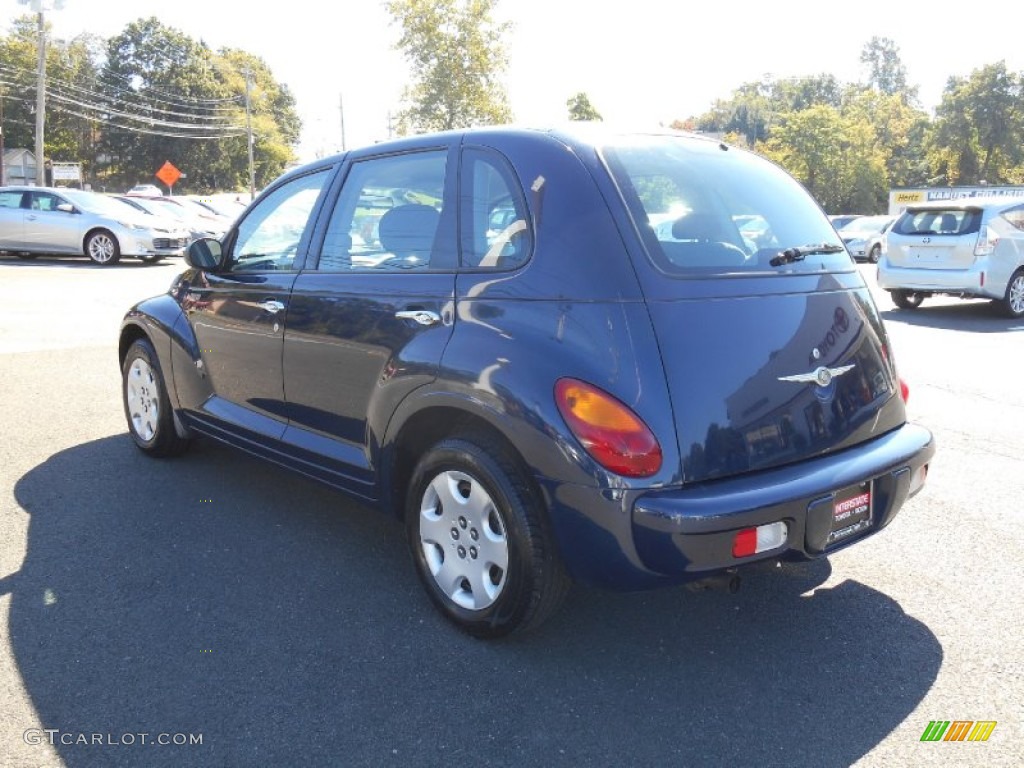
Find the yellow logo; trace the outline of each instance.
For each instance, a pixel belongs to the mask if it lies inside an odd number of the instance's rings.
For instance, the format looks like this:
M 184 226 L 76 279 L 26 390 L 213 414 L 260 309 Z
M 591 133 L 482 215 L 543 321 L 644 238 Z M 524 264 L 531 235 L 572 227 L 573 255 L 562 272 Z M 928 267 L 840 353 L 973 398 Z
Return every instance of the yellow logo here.
M 923 194 L 919 192 L 905 192 L 896 194 L 896 203 L 910 203 L 921 202 L 923 199 Z

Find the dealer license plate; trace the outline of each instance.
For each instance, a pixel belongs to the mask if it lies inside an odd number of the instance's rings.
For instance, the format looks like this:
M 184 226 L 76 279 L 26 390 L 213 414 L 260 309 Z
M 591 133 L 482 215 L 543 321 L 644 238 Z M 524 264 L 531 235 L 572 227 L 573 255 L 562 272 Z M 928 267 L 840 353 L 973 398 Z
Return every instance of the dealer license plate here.
M 872 526 L 872 487 L 870 482 L 854 486 L 838 493 L 833 504 L 831 526 L 826 545 L 830 546 L 861 534 Z

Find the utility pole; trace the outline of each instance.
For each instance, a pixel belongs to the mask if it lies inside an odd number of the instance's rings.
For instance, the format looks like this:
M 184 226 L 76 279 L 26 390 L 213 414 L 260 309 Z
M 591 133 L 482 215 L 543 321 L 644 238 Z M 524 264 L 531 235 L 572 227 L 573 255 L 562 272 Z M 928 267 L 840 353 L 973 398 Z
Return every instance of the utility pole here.
M 0 186 L 4 186 L 6 182 L 4 170 L 4 155 L 5 151 L 3 129 L 4 98 L 5 94 L 4 90 L 0 88 Z
M 254 200 L 255 196 L 254 163 L 253 142 L 253 138 L 251 116 L 251 72 L 247 65 L 245 72 L 245 102 L 247 134 L 249 179 L 250 191 L 250 201 Z
M 341 148 L 342 152 L 346 151 L 345 123 L 344 118 L 343 96 L 339 93 L 339 106 L 340 116 L 341 138 Z
M 36 186 L 45 186 L 44 154 L 45 92 L 46 67 L 45 48 L 45 34 L 43 5 L 39 1 L 37 14 L 38 26 L 38 61 L 36 107 L 35 155 L 36 159 Z
M 18 0 L 21 4 L 30 6 L 37 14 L 38 40 L 38 54 L 37 77 L 35 151 L 36 159 L 36 184 L 42 187 L 45 183 L 44 154 L 45 105 L 46 60 L 45 55 L 45 21 L 44 12 L 47 8 L 58 10 L 63 8 L 64 0 Z

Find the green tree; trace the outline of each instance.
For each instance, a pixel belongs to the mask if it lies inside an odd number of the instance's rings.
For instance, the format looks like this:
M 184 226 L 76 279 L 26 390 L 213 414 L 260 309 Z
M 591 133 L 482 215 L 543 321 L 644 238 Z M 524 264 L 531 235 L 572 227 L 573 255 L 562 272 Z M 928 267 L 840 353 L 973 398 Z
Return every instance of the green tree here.
M 953 77 L 948 81 L 927 142 L 928 163 L 933 174 L 944 178 L 948 184 L 975 184 L 982 180 L 992 183 L 1002 183 L 1021 177 L 1021 166 L 1024 162 L 1024 111 L 1021 104 L 1023 86 L 1021 76 L 1008 71 L 1003 61 L 973 71 L 967 78 Z
M 902 62 L 897 44 L 890 38 L 875 36 L 863 47 L 859 60 L 868 70 L 868 86 L 883 94 L 903 97 L 908 103 L 916 101 L 917 89 L 908 85 L 906 68 Z
M 94 153 L 93 144 L 96 136 L 93 123 L 84 107 L 95 95 L 100 40 L 90 35 L 81 35 L 70 41 L 54 40 L 48 24 L 46 30 L 47 99 L 44 132 L 44 154 L 47 159 L 68 162 L 82 162 L 88 172 Z M 9 34 L 0 38 L 0 92 L 4 100 L 4 146 L 35 149 L 35 111 L 37 78 L 38 26 L 35 16 L 27 15 L 14 20 Z
M 290 89 L 276 81 L 263 59 L 235 48 L 217 51 L 154 18 L 136 20 L 107 42 L 106 61 L 101 74 L 104 114 L 102 147 L 108 163 L 104 183 L 115 188 L 149 179 L 167 159 L 187 175 L 175 189 L 190 191 L 248 188 L 248 161 L 245 105 L 246 81 L 248 72 L 256 184 L 261 187 L 273 179 L 294 159 L 293 146 L 297 143 L 301 126 Z
M 492 18 L 496 0 L 385 0 L 385 6 L 402 32 L 396 47 L 402 51 L 412 69 L 411 82 L 404 92 L 405 105 L 399 116 L 399 133 L 434 131 L 506 122 L 512 117 L 499 77 L 508 62 L 502 45 L 511 25 L 497 22 Z
M 930 123 L 928 114 L 906 102 L 901 94 L 885 94 L 867 87 L 853 90 L 847 95 L 842 111 L 846 119 L 863 123 L 871 127 L 874 135 L 873 149 L 884 158 L 888 187 L 915 186 L 925 184 L 930 174 L 924 148 L 925 139 Z M 884 210 L 887 204 L 886 194 L 872 208 L 858 209 L 867 211 Z
M 602 121 L 603 119 L 600 113 L 594 108 L 585 92 L 579 92 L 566 101 L 570 121 Z
M 875 145 L 875 134 L 870 125 L 861 120 L 847 118 L 833 106 L 822 104 L 782 115 L 770 138 L 756 146 L 756 150 L 783 166 L 799 180 L 828 212 L 873 211 L 888 189 L 884 156 Z
M 229 93 L 237 94 L 244 99 L 246 70 L 250 78 L 250 109 L 254 140 L 254 173 L 257 188 L 264 186 L 278 176 L 294 158 L 292 147 L 298 143 L 301 131 L 301 122 L 295 108 L 295 99 L 288 86 L 277 82 L 265 62 L 260 58 L 241 50 L 223 48 L 213 59 L 218 76 Z M 212 179 L 206 185 L 211 188 L 224 188 L 228 186 L 248 187 L 247 136 L 239 136 L 221 141 L 229 166 L 227 171 L 230 181 L 227 185 Z M 240 125 L 244 122 L 244 102 L 240 102 L 233 119 Z
M 735 90 L 730 98 L 716 101 L 709 112 L 697 118 L 696 123 L 698 130 L 742 137 L 742 143 L 751 146 L 768 138 L 772 127 L 780 115 L 801 110 L 817 104 L 827 104 L 838 108 L 842 101 L 842 87 L 833 75 L 821 74 L 814 76 L 776 80 L 767 75 L 761 81 L 744 84 Z
M 230 161 L 217 145 L 219 140 L 243 134 L 245 121 L 238 121 L 238 99 L 223 84 L 215 68 L 213 52 L 205 45 L 151 17 L 130 23 L 123 32 L 108 41 L 106 62 L 101 76 L 109 118 L 104 127 L 103 147 L 110 161 L 108 182 L 116 186 L 151 180 L 154 173 L 167 160 L 188 175 L 179 189 L 195 188 L 195 182 L 200 175 L 221 179 L 226 176 Z

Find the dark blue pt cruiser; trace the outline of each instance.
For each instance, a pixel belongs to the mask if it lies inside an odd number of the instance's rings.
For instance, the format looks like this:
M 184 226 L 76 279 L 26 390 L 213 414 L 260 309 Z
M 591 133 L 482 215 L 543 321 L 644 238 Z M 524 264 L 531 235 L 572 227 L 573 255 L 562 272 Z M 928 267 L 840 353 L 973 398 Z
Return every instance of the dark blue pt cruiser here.
M 179 454 L 194 436 L 212 437 L 315 478 L 403 518 L 417 571 L 434 603 L 453 623 L 476 636 L 497 636 L 536 626 L 555 611 L 572 581 L 631 590 L 719 576 L 761 559 L 819 558 L 879 532 L 923 485 L 934 448 L 931 433 L 906 421 L 906 388 L 897 374 L 883 324 L 867 287 L 826 216 L 798 183 L 776 166 L 746 151 L 701 136 L 622 134 L 582 125 L 568 132 L 496 128 L 415 137 L 352 151 L 292 171 L 269 186 L 222 239 L 195 242 L 167 294 L 140 302 L 124 318 L 119 345 L 125 413 L 134 443 L 153 457 Z

